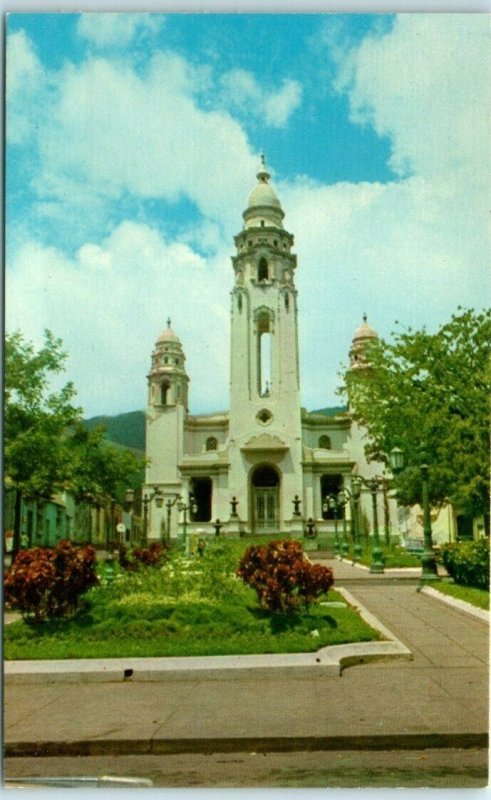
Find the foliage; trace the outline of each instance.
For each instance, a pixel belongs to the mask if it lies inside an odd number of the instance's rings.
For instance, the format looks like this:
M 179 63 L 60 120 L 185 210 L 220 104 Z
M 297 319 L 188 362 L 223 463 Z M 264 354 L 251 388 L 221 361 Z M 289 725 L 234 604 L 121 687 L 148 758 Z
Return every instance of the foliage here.
M 457 584 L 484 589 L 489 589 L 489 538 L 472 541 L 467 541 L 444 544 L 441 549 L 441 560 L 447 571 Z
M 138 458 L 128 450 L 116 448 L 106 440 L 104 427 L 98 427 L 88 430 L 83 423 L 78 423 L 72 430 L 67 444 L 70 451 L 70 488 L 77 500 L 86 500 L 100 495 L 123 500 L 125 491 L 128 487 L 135 488 L 142 484 L 143 460 Z
M 302 606 L 307 607 L 320 595 L 328 591 L 334 581 L 332 569 L 311 563 L 306 557 L 300 542 L 292 540 L 270 542 L 264 545 L 253 546 L 247 549 L 240 561 L 236 575 L 256 591 L 261 606 L 269 611 L 292 613 Z
M 70 457 L 64 433 L 79 417 L 81 410 L 71 405 L 75 392 L 72 383 L 68 383 L 58 392 L 50 391 L 52 377 L 63 371 L 66 354 L 62 350 L 61 340 L 55 338 L 51 332 L 45 330 L 45 344 L 36 353 L 32 343 L 25 342 L 21 332 L 17 331 L 6 335 L 5 354 L 4 456 L 5 462 L 5 473 L 11 485 L 22 491 L 24 497 L 34 499 L 49 498 L 53 491 L 63 488 L 70 465 Z
M 161 567 L 164 563 L 167 557 L 168 551 L 167 547 L 157 542 L 153 542 L 149 547 L 143 548 L 134 548 L 130 551 L 123 545 L 119 546 L 118 550 L 119 554 L 119 563 L 122 568 L 129 571 L 137 569 L 142 566 L 149 567 Z
M 88 601 L 89 606 L 69 620 L 53 620 L 34 628 L 21 621 L 6 626 L 4 654 L 6 658 L 71 658 L 224 655 L 229 654 L 313 652 L 324 646 L 356 641 L 369 641 L 380 637 L 351 607 L 324 607 L 319 604 L 295 614 L 271 613 L 257 607 L 253 600 L 253 591 L 236 579 L 237 591 L 227 599 L 202 596 L 196 585 L 195 564 L 182 561 L 166 564 L 163 570 L 145 570 L 123 574 L 107 588 L 99 587 L 91 591 Z M 186 578 L 186 591 L 170 597 L 171 570 L 179 580 Z M 332 592 L 333 601 L 342 601 L 342 597 Z
M 460 310 L 433 335 L 424 330 L 396 332 L 391 344 L 382 340 L 372 343 L 366 353 L 369 368 L 347 371 L 342 392 L 347 395 L 354 418 L 368 432 L 367 456 L 376 460 L 385 460 L 393 447 L 398 446 L 405 452 L 407 467 L 395 482 L 401 502 L 406 504 L 421 503 L 421 475 L 418 467 L 425 457 L 429 465 L 429 486 L 431 502 L 436 505 L 449 501 L 464 514 L 489 516 L 489 400 L 491 337 L 491 311 Z M 420 451 L 424 444 L 425 454 Z
M 464 586 L 451 582 L 440 580 L 442 581 L 435 581 L 431 583 L 431 588 L 457 599 L 462 600 L 482 609 L 488 610 L 490 605 L 489 600 L 489 591 L 487 590 L 474 587 Z
M 37 621 L 65 616 L 74 612 L 78 607 L 80 598 L 88 589 L 98 583 L 95 571 L 96 551 L 92 546 L 77 548 L 67 541 L 62 541 L 54 548 L 36 548 L 19 551 L 5 578 L 4 589 L 5 600 L 13 608 L 20 610 L 24 616 L 33 617 Z

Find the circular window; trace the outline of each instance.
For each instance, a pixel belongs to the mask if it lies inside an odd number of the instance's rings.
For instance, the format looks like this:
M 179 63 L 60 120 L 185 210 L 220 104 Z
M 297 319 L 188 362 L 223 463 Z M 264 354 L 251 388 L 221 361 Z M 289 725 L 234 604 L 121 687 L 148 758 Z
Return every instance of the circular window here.
M 256 419 L 262 424 L 267 424 L 272 420 L 273 416 L 271 412 L 267 409 L 263 409 L 256 414 Z

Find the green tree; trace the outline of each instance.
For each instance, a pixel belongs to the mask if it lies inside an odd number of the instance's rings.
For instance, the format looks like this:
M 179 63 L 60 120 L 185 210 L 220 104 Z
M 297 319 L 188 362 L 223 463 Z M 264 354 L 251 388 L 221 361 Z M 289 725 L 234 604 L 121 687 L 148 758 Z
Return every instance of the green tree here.
M 394 446 L 399 446 L 405 452 L 407 467 L 396 480 L 400 501 L 409 504 L 421 501 L 420 471 L 418 467 L 424 456 L 430 467 L 430 496 L 432 504 L 438 506 L 449 500 L 461 513 L 475 516 L 483 514 L 489 531 L 489 403 L 491 336 L 491 309 L 480 313 L 459 308 L 457 313 L 433 335 L 425 330 L 396 332 L 391 343 L 381 340 L 370 345 L 366 353 L 368 368 L 346 371 L 343 391 L 347 397 L 354 418 L 368 433 L 367 456 L 373 460 L 387 460 L 387 455 Z
M 53 377 L 64 370 L 66 354 L 62 349 L 62 342 L 49 331 L 45 331 L 44 345 L 36 352 L 32 343 L 26 342 L 20 330 L 6 335 L 5 351 L 4 414 L 4 459 L 6 484 L 16 490 L 16 502 L 13 549 L 17 551 L 19 547 L 21 498 L 41 500 L 49 498 L 53 492 L 64 487 L 69 464 L 69 455 L 63 433 L 80 418 L 81 410 L 72 404 L 75 394 L 73 384 L 69 382 L 57 392 L 50 389 Z
M 91 430 L 83 423 L 77 423 L 71 434 L 69 444 L 71 454 L 70 489 L 77 500 L 81 501 L 100 496 L 107 499 L 114 498 L 122 503 L 126 488 L 138 488 L 143 481 L 144 460 L 136 457 L 130 450 L 115 445 L 107 440 L 105 427 L 101 425 Z
M 78 501 L 97 496 L 106 500 L 121 499 L 127 484 L 133 487 L 141 483 L 142 461 L 125 449 L 116 447 L 105 441 L 103 428 L 88 431 L 81 422 L 82 410 L 74 405 L 75 389 L 70 381 L 57 391 L 52 389 L 53 378 L 63 371 L 67 355 L 62 348 L 62 341 L 46 330 L 44 344 L 37 352 L 32 343 L 26 342 L 20 330 L 6 335 L 5 361 L 4 461 L 6 487 L 16 489 L 13 553 L 19 550 L 21 498 L 46 503 L 55 491 L 70 490 Z

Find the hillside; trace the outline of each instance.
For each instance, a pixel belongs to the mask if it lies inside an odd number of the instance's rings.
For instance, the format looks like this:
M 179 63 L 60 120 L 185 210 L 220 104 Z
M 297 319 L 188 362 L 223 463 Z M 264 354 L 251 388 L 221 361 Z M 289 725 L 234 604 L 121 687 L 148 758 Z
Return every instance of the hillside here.
M 106 436 L 108 440 L 114 443 L 128 448 L 143 453 L 145 449 L 145 415 L 143 411 L 135 411 L 112 416 L 98 416 L 85 420 L 85 424 L 89 429 L 93 429 L 99 425 L 103 425 L 106 430 Z
M 145 449 L 145 413 L 142 411 L 135 411 L 112 416 L 96 416 L 84 421 L 90 430 L 101 424 L 106 428 L 106 435 L 109 441 L 115 444 L 123 446 L 131 449 L 137 451 L 137 454 L 143 454 Z M 347 406 L 337 406 L 316 410 L 311 413 L 323 414 L 327 416 L 334 416 L 347 411 Z

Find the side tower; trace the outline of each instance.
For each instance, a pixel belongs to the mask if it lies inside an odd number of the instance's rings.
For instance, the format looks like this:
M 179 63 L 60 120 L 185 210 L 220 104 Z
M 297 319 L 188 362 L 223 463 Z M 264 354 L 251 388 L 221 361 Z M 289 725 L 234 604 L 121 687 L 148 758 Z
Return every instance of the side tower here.
M 148 383 L 148 399 L 146 417 L 146 456 L 148 460 L 144 490 L 144 495 L 151 496 L 152 490 L 158 488 L 166 498 L 173 498 L 180 490 L 182 484 L 178 466 L 182 459 L 184 443 L 184 424 L 188 408 L 188 378 L 185 367 L 185 357 L 180 340 L 171 328 L 171 322 L 168 318 L 166 329 L 159 335 L 152 355 L 150 372 L 147 377 Z M 150 540 L 161 538 L 162 531 L 163 510 L 156 507 L 155 501 L 151 501 L 147 507 L 147 535 Z
M 232 259 L 235 276 L 235 285 L 232 292 L 231 341 L 231 397 L 229 427 L 230 485 L 239 502 L 239 517 L 248 520 L 248 529 L 258 533 L 289 529 L 295 495 L 302 497 L 302 462 L 297 319 L 297 293 L 294 282 L 296 257 L 292 252 L 293 236 L 283 228 L 284 213 L 279 200 L 269 182 L 270 176 L 262 155 L 257 177 L 258 182 L 251 193 L 243 217 L 243 229 L 235 238 L 236 254 Z

